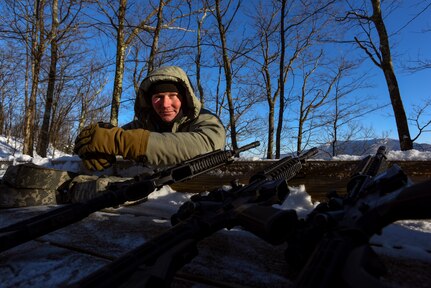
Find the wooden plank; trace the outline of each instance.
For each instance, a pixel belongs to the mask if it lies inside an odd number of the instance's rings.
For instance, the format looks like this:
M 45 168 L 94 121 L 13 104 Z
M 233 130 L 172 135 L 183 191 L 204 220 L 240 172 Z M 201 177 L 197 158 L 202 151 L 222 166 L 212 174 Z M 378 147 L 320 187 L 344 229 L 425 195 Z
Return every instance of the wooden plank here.
M 147 239 L 154 237 L 170 227 L 169 222 L 163 220 L 153 221 L 156 217 L 136 216 L 130 213 L 133 209 L 129 208 L 126 214 L 120 209 L 120 213 L 97 212 L 80 222 L 61 229 L 9 250 L 2 253 L 0 259 L 0 281 L 7 287 L 54 287 L 70 284 L 87 275 L 96 269 L 143 243 Z M 283 249 L 271 246 L 256 237 L 252 237 L 246 232 L 235 229 L 231 231 L 220 231 L 199 245 L 200 253 L 193 261 L 181 270 L 180 276 L 185 279 L 193 279 L 195 283 L 213 277 L 213 282 L 230 283 L 231 287 L 238 285 L 245 285 L 249 287 L 260 287 L 278 283 L 289 283 L 288 279 L 284 277 L 283 259 L 274 261 Z M 228 268 L 232 261 L 239 264 L 233 274 Z M 25 209 L 24 214 L 29 215 L 31 209 Z M 139 205 L 141 209 L 145 209 L 145 203 Z M 282 269 L 274 269 L 276 264 Z M 17 208 L 15 214 L 20 214 Z M 248 276 L 243 278 L 245 272 Z
M 306 190 L 315 200 L 319 201 L 323 200 L 328 192 L 335 191 L 345 194 L 347 182 L 358 165 L 360 161 L 315 161 L 311 160 L 304 164 L 302 169 L 296 177 L 289 181 L 289 185 L 294 186 L 304 185 Z M 198 176 L 188 181 L 171 185 L 174 190 L 181 192 L 199 193 L 205 191 L 210 191 L 224 185 L 230 185 L 231 181 L 237 179 L 242 183 L 247 183 L 248 179 L 255 173 L 274 162 L 270 160 L 266 161 L 238 161 L 231 164 Z M 389 166 L 395 164 L 399 165 L 412 181 L 419 182 L 431 178 L 431 162 L 427 161 L 398 161 L 394 162 L 388 161 Z
M 154 236 L 168 228 L 167 222 L 154 222 L 151 218 L 129 214 L 133 210 L 145 209 L 145 202 L 133 208 L 129 208 L 128 213 L 124 214 L 122 209 L 118 209 L 119 214 L 101 213 L 96 213 L 85 220 L 5 252 L 0 255 L 0 280 L 4 287 L 57 287 L 70 284 L 87 275 L 140 244 L 145 237 Z M 175 280 L 173 287 L 190 287 L 198 283 L 205 283 L 207 287 L 220 287 L 224 282 L 223 287 L 289 287 L 291 283 L 288 276 L 289 270 L 284 261 L 284 245 L 272 246 L 246 232 L 238 229 L 220 231 L 203 241 L 199 245 L 199 255 L 189 264 L 179 271 L 180 279 Z M 397 283 L 396 277 L 402 278 L 407 287 L 425 287 L 411 280 L 406 282 L 405 277 L 398 276 L 412 271 L 416 273 L 429 269 L 430 265 L 412 261 L 407 266 L 405 261 L 401 261 L 402 265 L 391 266 L 392 271 L 396 271 L 396 275 L 391 274 L 390 283 Z M 386 257 L 384 261 L 393 264 L 393 260 Z M 407 286 L 412 283 L 416 285 Z
M 59 247 L 46 243 L 36 241 L 32 241 L 2 253 L 0 259 L 0 277 L 1 287 L 58 287 L 81 277 L 96 270 L 109 262 L 108 260 L 98 258 Z

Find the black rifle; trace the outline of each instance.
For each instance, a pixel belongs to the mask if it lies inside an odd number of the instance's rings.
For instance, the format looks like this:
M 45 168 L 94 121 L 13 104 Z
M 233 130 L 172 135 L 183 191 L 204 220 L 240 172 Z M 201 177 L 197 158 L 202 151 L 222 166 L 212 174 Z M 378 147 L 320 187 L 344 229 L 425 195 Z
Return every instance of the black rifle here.
M 285 223 L 298 219 L 294 210 L 286 211 L 274 208 L 271 204 L 282 203 L 289 193 L 287 181 L 293 178 L 301 168 L 304 161 L 317 153 L 317 149 L 313 148 L 306 153 L 298 157 L 287 157 L 272 164 L 262 171 L 251 177 L 248 185 L 241 185 L 236 180 L 232 182 L 233 187 L 229 190 L 218 189 L 210 192 L 206 195 L 195 195 L 187 202 L 182 205 L 177 213 L 172 216 L 171 221 L 174 226 L 165 232 L 127 253 L 121 257 L 72 285 L 72 287 L 161 287 L 169 287 L 176 272 L 198 254 L 197 247 L 198 242 L 220 230 L 225 228 L 229 229 L 235 226 L 240 226 L 271 243 L 275 245 L 284 243 L 286 235 L 279 232 L 285 230 Z
M 286 258 L 290 267 L 297 268 L 299 272 L 294 287 L 385 287 L 379 278 L 386 273 L 386 268 L 368 242 L 372 236 L 380 233 L 384 227 L 398 220 L 411 219 L 431 219 L 431 181 L 413 184 L 399 166 L 395 164 L 386 170 L 386 148 L 382 145 L 375 155 L 364 158 L 348 183 L 346 195 L 342 197 L 334 193 L 329 193 L 327 201 L 320 204 L 304 219 L 298 222 L 295 229 L 289 233 L 287 240 Z
M 92 213 L 108 207 L 115 207 L 129 201 L 135 201 L 146 197 L 155 190 L 167 185 L 185 181 L 214 169 L 233 162 L 235 157 L 241 152 L 251 149 L 258 146 L 260 142 L 256 141 L 240 148 L 236 150 L 218 150 L 204 154 L 167 169 L 157 172 L 149 177 L 137 175 L 134 179 L 119 183 L 112 183 L 112 185 L 108 186 L 107 191 L 96 197 L 81 203 L 73 203 L 11 225 L 0 229 L 0 252 L 4 251 L 11 248 L 81 220 L 85 218 Z

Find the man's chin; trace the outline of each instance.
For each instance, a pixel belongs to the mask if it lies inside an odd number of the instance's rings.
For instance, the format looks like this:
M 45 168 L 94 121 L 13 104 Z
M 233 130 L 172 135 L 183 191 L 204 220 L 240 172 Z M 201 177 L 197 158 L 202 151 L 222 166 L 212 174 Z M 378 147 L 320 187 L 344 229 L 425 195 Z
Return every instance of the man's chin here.
M 168 122 L 168 123 L 174 120 L 175 116 L 170 115 L 168 116 L 161 116 L 161 118 L 164 122 Z

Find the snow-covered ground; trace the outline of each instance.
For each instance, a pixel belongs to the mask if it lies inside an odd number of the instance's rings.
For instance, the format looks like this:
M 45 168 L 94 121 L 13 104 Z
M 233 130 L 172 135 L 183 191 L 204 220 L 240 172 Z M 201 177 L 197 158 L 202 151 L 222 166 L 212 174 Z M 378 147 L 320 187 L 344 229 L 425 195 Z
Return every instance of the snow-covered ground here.
M 373 237 L 372 242 L 381 248 L 375 248 L 382 253 L 388 254 L 392 256 L 403 257 L 418 259 L 431 263 L 431 220 L 406 220 L 399 221 L 386 227 L 381 235 Z M 0 160 L 16 162 L 29 161 L 39 165 L 49 165 L 51 159 L 60 159 L 64 160 L 66 164 L 62 169 L 72 171 L 77 168 L 72 164 L 79 160 L 77 157 L 58 152 L 55 153 L 54 157 L 44 158 L 38 156 L 32 157 L 24 156 L 19 152 L 21 148 L 19 142 L 8 140 L 4 137 L 0 137 Z M 157 210 L 165 210 L 167 214 L 174 213 L 181 203 L 187 200 L 185 194 L 179 195 L 169 187 L 150 194 L 149 201 L 145 203 L 146 208 L 157 207 Z M 297 210 L 300 215 L 305 215 L 313 209 L 316 204 L 311 201 L 311 197 L 308 195 L 303 186 L 299 187 L 292 187 L 292 191 L 286 202 L 280 206 L 284 209 L 288 208 Z M 389 160 L 410 160 L 431 161 L 431 149 L 429 145 L 422 145 L 420 149 L 405 152 L 397 150 L 393 150 L 388 146 L 389 151 L 387 156 Z M 334 160 L 353 160 L 362 159 L 364 155 L 362 150 L 361 155 L 348 154 L 335 157 Z M 368 150 L 370 154 L 375 153 L 378 146 L 390 143 L 381 140 L 368 145 L 373 148 Z M 316 157 L 324 159 L 325 152 L 322 152 Z M 71 166 L 66 165 L 70 160 Z M 427 151 L 423 151 L 423 147 L 426 147 Z

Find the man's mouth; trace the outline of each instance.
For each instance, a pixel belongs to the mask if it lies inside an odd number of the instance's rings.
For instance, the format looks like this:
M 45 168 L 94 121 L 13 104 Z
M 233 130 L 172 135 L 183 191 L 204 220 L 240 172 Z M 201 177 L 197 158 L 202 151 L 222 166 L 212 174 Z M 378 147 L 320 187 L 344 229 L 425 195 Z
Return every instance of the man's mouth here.
M 174 111 L 162 111 L 161 114 L 164 115 L 170 115 L 174 114 Z

